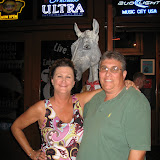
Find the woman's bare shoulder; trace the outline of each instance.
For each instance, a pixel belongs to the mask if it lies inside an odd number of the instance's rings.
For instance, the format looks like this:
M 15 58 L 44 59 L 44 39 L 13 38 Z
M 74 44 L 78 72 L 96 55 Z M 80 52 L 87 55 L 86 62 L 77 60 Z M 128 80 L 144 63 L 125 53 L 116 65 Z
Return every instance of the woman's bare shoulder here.
M 44 113 L 45 109 L 45 101 L 43 100 L 41 100 L 37 102 L 29 108 L 32 110 L 36 110 L 36 112 L 40 113 Z

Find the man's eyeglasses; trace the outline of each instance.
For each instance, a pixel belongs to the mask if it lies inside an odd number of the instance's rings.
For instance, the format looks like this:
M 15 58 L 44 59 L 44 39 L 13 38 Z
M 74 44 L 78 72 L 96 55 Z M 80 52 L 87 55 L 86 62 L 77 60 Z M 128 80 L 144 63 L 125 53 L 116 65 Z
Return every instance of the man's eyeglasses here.
M 113 66 L 110 68 L 109 68 L 105 66 L 100 66 L 99 69 L 100 72 L 105 72 L 109 70 L 110 70 L 111 73 L 118 73 L 120 69 L 121 70 L 123 70 L 117 67 L 118 66 Z

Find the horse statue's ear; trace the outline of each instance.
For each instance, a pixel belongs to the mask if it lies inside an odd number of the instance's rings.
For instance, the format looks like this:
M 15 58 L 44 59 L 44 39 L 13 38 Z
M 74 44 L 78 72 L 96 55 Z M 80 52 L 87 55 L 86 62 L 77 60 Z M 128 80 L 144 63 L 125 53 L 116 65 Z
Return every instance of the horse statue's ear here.
M 82 33 L 79 29 L 76 23 L 74 25 L 74 29 L 76 33 L 76 34 L 79 38 L 82 34 Z
M 93 25 L 92 23 L 93 27 L 93 30 L 95 34 L 98 34 L 99 32 L 99 24 L 96 19 L 93 19 Z

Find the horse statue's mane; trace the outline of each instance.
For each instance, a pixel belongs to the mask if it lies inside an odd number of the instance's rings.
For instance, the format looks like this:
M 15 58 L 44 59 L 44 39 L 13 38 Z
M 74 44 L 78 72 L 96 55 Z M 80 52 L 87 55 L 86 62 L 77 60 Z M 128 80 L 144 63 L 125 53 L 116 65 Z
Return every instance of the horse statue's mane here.
M 92 23 L 93 29 L 94 30 L 87 30 L 83 32 L 82 33 L 75 22 L 74 27 L 74 29 L 78 38 L 71 46 L 72 60 L 75 66 L 76 71 L 77 69 L 77 73 L 76 77 L 77 81 L 80 81 L 82 77 L 82 75 L 88 68 L 89 70 L 89 77 L 86 83 L 87 89 L 88 90 L 92 90 L 100 88 L 98 77 L 98 64 L 101 56 L 101 52 L 98 45 L 99 37 L 98 32 L 99 34 L 99 25 L 97 21 L 98 20 L 93 19 L 93 25 Z

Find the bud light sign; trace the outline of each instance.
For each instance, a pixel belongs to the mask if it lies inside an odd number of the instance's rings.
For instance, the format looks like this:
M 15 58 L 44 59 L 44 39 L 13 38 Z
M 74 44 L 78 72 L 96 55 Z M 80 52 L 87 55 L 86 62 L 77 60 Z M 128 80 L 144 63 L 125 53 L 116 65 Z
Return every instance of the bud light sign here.
M 127 15 L 134 16 L 144 16 L 148 15 L 146 16 L 160 15 L 160 1 L 149 1 L 139 0 L 131 1 L 127 0 L 129 1 L 114 1 L 113 4 L 116 8 L 116 16 L 129 16 Z

